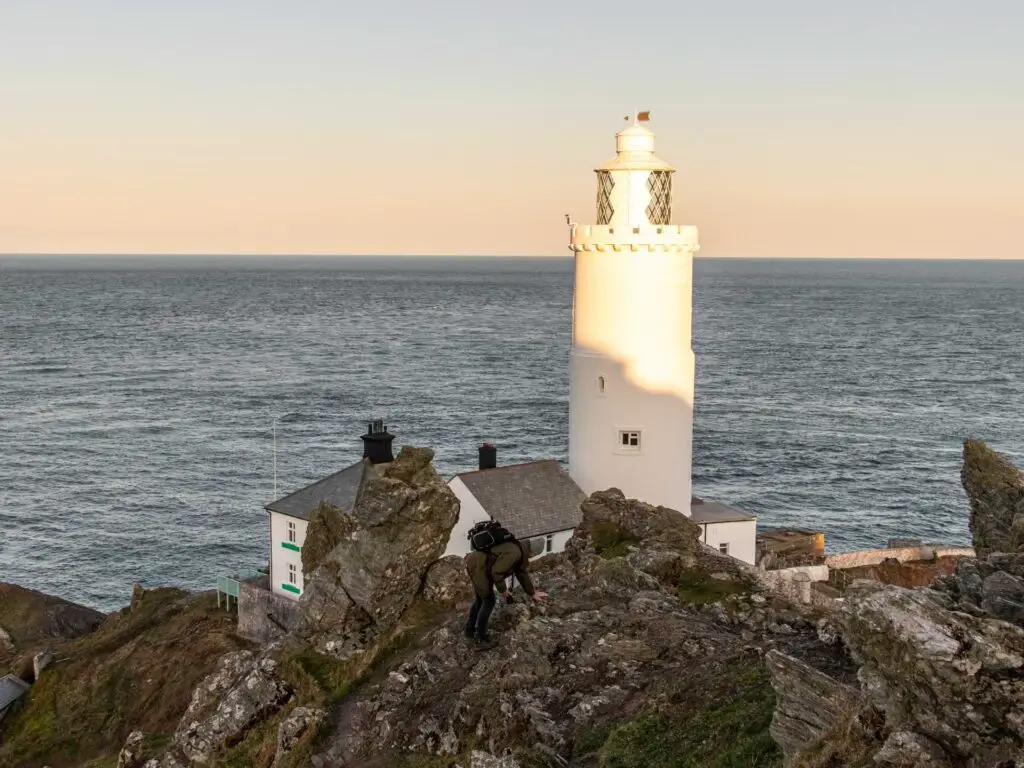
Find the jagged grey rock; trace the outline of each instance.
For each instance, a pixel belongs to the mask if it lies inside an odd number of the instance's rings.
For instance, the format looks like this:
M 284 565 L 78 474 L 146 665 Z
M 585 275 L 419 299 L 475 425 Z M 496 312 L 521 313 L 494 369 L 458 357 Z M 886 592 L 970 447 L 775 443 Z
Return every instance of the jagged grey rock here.
M 274 768 L 278 768 L 298 742 L 308 731 L 317 729 L 326 716 L 326 711 L 318 708 L 296 707 L 278 727 L 275 756 L 273 764 Z
M 346 532 L 312 572 L 300 601 L 303 613 L 303 633 L 312 639 L 319 650 L 343 658 L 394 626 L 419 592 L 426 568 L 440 557 L 458 516 L 459 500 L 432 466 L 433 451 L 405 446 L 395 461 L 385 466 L 381 474 L 372 474 L 364 483 L 351 515 L 338 512 L 335 528 Z
M 903 768 L 910 766 L 917 768 L 952 768 L 952 764 L 940 746 L 926 737 L 916 733 L 898 731 L 889 735 L 882 748 L 872 757 L 876 765 Z
M 128 736 L 118 756 L 117 768 L 139 768 L 143 763 L 143 747 L 144 735 L 142 731 L 135 730 L 131 732 Z
M 937 742 L 952 758 L 962 760 L 983 752 L 997 741 L 1007 741 L 1017 748 L 1024 747 L 1024 636 L 1024 629 L 1000 620 L 983 618 L 952 610 L 950 598 L 935 591 L 860 583 L 848 592 L 843 611 L 844 639 L 854 659 L 861 664 L 860 675 L 868 701 L 885 715 L 886 725 L 890 731 L 909 731 Z
M 173 738 L 171 745 L 192 763 L 206 764 L 218 749 L 245 732 L 251 725 L 277 709 L 291 697 L 290 687 L 275 674 L 276 662 L 268 656 L 257 656 L 248 651 L 238 651 L 226 655 L 221 661 L 219 669 L 198 686 Z
M 816 643 L 813 624 L 782 614 L 793 634 L 775 635 L 766 630 L 773 613 L 744 593 L 730 597 L 730 610 L 719 614 L 680 602 L 676 579 L 687 572 L 674 563 L 704 560 L 707 572 L 728 574 L 725 585 L 743 582 L 742 568 L 732 559 L 700 548 L 694 523 L 673 510 L 651 507 L 612 491 L 593 494 L 583 506 L 583 520 L 569 544 L 569 554 L 542 558 L 534 567 L 534 581 L 552 596 L 546 603 L 499 603 L 491 626 L 499 647 L 479 654 L 463 637 L 461 614 L 425 634 L 419 644 L 377 680 L 344 699 L 327 747 L 314 759 L 314 765 L 358 765 L 369 755 L 410 751 L 441 756 L 461 755 L 470 745 L 487 744 L 488 759 L 499 760 L 506 750 L 528 746 L 554 765 L 570 760 L 575 738 L 614 725 L 624 716 L 658 704 L 698 666 L 731 662 L 754 666 L 759 664 L 757 649 L 774 644 L 792 654 L 807 646 L 833 660 L 837 653 Z M 745 639 L 734 616 L 757 614 L 761 620 Z
M 471 755 L 470 768 L 520 768 L 520 764 L 511 756 L 496 757 L 492 754 L 480 751 L 473 751 Z
M 773 649 L 766 654 L 765 661 L 771 675 L 771 684 L 776 693 L 777 702 L 770 730 L 772 736 L 782 749 L 785 756 L 789 758 L 817 742 L 833 728 L 842 717 L 848 716 L 857 709 L 861 700 L 861 693 L 852 686 L 844 684 L 798 659 Z
M 442 558 L 431 565 L 426 574 L 423 584 L 423 598 L 431 602 L 443 606 L 451 606 L 461 601 L 466 597 L 468 580 L 463 557 L 453 555 Z
M 969 524 L 975 549 L 980 557 L 992 552 L 1019 552 L 1024 546 L 1024 477 L 1019 469 L 1005 457 L 976 440 L 965 440 L 961 478 L 969 500 L 971 512 Z

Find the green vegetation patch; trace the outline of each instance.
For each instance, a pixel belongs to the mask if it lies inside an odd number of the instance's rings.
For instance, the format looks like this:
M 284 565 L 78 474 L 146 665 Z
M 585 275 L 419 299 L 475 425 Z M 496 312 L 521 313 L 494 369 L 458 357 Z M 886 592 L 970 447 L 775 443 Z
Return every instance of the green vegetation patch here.
M 751 593 L 751 585 L 741 580 L 722 580 L 714 579 L 707 573 L 698 569 L 690 569 L 682 572 L 677 582 L 677 594 L 681 602 L 692 605 L 700 605 L 717 602 L 734 595 L 745 595 Z
M 645 707 L 634 719 L 611 728 L 597 752 L 597 767 L 602 768 L 640 768 L 647 766 L 662 768 L 775 768 L 782 765 L 782 754 L 768 732 L 776 701 L 765 669 L 758 663 L 734 660 L 717 665 L 713 671 L 670 693 L 667 700 Z M 574 746 L 574 752 L 583 753 L 604 735 L 598 731 L 588 737 L 589 741 Z
M 601 521 L 594 524 L 590 529 L 591 539 L 596 551 L 599 555 L 607 559 L 621 557 L 629 553 L 631 547 L 639 541 L 637 537 L 617 523 L 610 521 Z

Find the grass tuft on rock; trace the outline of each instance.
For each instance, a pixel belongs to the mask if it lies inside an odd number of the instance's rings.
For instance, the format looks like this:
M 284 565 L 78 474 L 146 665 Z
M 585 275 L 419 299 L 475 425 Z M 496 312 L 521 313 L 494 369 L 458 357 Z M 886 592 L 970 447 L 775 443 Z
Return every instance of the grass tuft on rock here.
M 741 595 L 750 594 L 751 586 L 743 580 L 721 580 L 712 578 L 707 572 L 697 569 L 690 569 L 681 573 L 677 583 L 677 595 L 683 604 L 700 605 L 717 602 L 734 595 Z
M 633 719 L 610 730 L 597 752 L 597 767 L 602 768 L 638 768 L 643 765 L 663 768 L 774 768 L 782 765 L 782 754 L 768 732 L 775 705 L 775 698 L 768 681 L 767 671 L 758 663 L 744 662 L 720 665 L 711 679 L 695 681 L 679 689 L 667 702 L 645 708 Z M 574 752 L 592 748 L 602 735 L 599 731 L 574 748 Z
M 608 559 L 624 556 L 629 553 L 630 549 L 638 543 L 638 538 L 616 522 L 612 521 L 602 521 L 594 524 L 591 529 L 591 538 L 596 552 L 601 556 Z

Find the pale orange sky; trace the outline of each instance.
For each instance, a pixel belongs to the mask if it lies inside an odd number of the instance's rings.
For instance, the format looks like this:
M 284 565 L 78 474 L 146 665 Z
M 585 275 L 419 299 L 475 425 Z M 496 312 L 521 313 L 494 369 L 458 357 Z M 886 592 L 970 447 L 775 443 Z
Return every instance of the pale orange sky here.
M 622 4 L 583 3 L 574 11 L 532 1 L 483 13 L 470 3 L 443 2 L 429 10 L 381 3 L 354 16 L 332 3 L 312 1 L 297 10 L 272 2 L 180 3 L 160 10 L 109 0 L 13 2 L 0 29 L 0 253 L 480 254 L 567 255 L 564 213 L 582 222 L 594 220 L 594 168 L 613 155 L 613 136 L 634 106 L 651 110 L 660 155 L 676 167 L 674 221 L 700 227 L 703 256 L 1024 258 L 1024 235 L 1018 225 L 1024 205 L 1024 61 L 1013 31 L 1024 25 L 1024 13 L 1010 3 L 992 3 L 987 13 L 956 3 L 865 4 L 840 10 L 809 3 L 724 3 L 722 8 L 654 3 L 645 11 L 662 22 L 642 34 L 606 21 Z

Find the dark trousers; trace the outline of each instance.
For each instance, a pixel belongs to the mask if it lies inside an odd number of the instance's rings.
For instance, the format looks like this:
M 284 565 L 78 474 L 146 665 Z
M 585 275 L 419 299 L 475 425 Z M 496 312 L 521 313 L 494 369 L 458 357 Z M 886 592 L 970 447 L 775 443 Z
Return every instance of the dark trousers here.
M 496 599 L 492 590 L 488 597 L 482 598 L 477 594 L 470 609 L 466 628 L 468 633 L 472 632 L 476 638 L 481 639 L 487 637 L 487 627 L 490 616 L 496 603 Z

